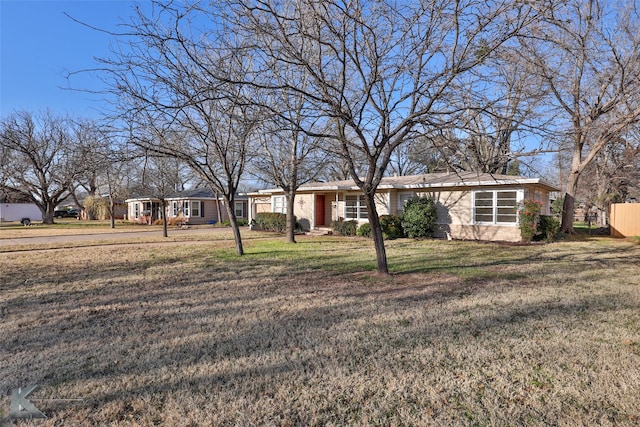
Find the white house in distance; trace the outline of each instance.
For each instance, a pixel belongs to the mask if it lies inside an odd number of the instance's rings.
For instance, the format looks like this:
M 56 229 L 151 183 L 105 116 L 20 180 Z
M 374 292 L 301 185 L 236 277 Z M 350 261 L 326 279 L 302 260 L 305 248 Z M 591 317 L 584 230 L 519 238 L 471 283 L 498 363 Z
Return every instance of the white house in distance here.
M 402 213 L 406 201 L 413 196 L 431 196 L 437 203 L 437 218 L 436 237 L 444 237 L 448 234 L 455 239 L 521 242 L 520 230 L 518 226 L 518 208 L 525 199 L 536 200 L 542 204 L 541 214 L 550 214 L 550 193 L 559 191 L 556 187 L 538 178 L 480 173 L 440 173 L 383 178 L 377 190 L 377 208 L 379 215 L 391 214 L 398 215 Z M 355 220 L 361 223 L 368 221 L 367 210 L 362 193 L 352 180 L 309 183 L 301 186 L 297 192 L 294 212 L 303 229 L 310 230 L 327 228 L 335 220 Z M 286 197 L 282 189 L 268 189 L 249 194 L 249 221 L 259 212 L 286 212 Z

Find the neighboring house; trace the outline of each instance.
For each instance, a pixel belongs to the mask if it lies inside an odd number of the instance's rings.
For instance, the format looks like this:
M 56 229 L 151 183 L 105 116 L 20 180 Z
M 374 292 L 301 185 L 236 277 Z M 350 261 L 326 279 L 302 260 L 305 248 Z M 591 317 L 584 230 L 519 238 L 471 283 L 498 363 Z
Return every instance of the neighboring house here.
M 171 194 L 165 198 L 167 204 L 166 211 L 167 219 L 180 218 L 192 225 L 207 224 L 228 220 L 228 214 L 222 197 L 217 197 L 212 190 L 204 188 L 198 188 Z M 128 206 L 127 217 L 130 221 L 145 224 L 153 224 L 156 220 L 161 219 L 161 201 L 154 197 L 138 197 L 125 200 Z M 235 199 L 234 206 L 235 214 L 238 219 L 247 219 L 247 209 L 248 199 L 246 195 L 238 194 Z M 218 219 L 218 204 L 223 217 Z
M 389 214 L 400 215 L 407 200 L 415 196 L 431 196 L 437 203 L 437 216 L 436 237 L 450 236 L 456 239 L 461 239 L 516 242 L 521 240 L 517 211 L 524 199 L 536 200 L 542 203 L 541 214 L 550 214 L 550 193 L 559 190 L 541 179 L 505 175 L 470 173 L 453 174 L 439 173 L 411 176 L 389 177 L 383 178 L 377 190 L 377 210 L 380 215 Z M 294 212 L 302 228 L 307 230 L 327 228 L 335 220 L 355 220 L 361 223 L 368 221 L 364 196 L 352 180 L 319 183 L 309 183 L 301 186 L 297 192 Z M 286 197 L 282 189 L 269 189 L 249 194 L 250 220 L 259 212 L 286 212 Z

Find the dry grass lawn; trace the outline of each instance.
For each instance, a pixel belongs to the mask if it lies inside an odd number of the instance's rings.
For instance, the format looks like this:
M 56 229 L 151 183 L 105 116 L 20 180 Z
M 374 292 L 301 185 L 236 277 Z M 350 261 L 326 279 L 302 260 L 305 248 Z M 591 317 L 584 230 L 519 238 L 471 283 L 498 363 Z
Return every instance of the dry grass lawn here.
M 607 238 L 542 245 L 518 246 L 464 242 L 395 240 L 387 243 L 392 278 L 373 275 L 374 253 L 369 240 L 331 237 L 300 237 L 298 245 L 285 245 L 281 239 L 247 240 L 245 257 L 236 258 L 230 241 L 127 245 L 0 253 L 0 417 L 6 425 L 61 426 L 141 426 L 164 425 L 196 426 L 419 425 L 594 425 L 629 426 L 640 425 L 640 246 Z M 50 417 L 46 420 L 15 421 L 8 418 L 10 389 L 32 384 L 41 386 L 29 399 Z

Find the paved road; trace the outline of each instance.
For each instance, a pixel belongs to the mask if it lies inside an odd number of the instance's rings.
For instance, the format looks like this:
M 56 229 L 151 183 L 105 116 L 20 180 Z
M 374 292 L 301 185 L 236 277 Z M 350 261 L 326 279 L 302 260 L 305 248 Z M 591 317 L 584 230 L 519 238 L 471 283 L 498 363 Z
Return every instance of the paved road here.
M 162 236 L 162 230 L 136 231 L 119 231 L 116 229 L 110 232 L 100 233 L 70 235 L 50 236 L 25 237 L 21 238 L 9 238 L 3 239 L 0 232 L 0 247 L 5 246 L 57 243 L 92 241 L 108 241 L 141 238 L 139 237 Z M 224 232 L 230 230 L 225 228 L 200 228 L 178 229 L 173 228 L 168 231 L 169 237 L 173 236 L 189 234 L 196 234 Z

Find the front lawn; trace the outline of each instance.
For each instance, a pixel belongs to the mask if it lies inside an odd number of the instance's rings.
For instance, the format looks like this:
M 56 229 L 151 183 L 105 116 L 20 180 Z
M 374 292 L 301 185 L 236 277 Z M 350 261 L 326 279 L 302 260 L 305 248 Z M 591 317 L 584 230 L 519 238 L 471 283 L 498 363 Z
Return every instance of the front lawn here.
M 244 257 L 235 257 L 232 240 L 117 245 L 1 253 L 0 346 L 0 416 L 7 425 L 19 424 L 8 419 L 10 389 L 38 383 L 32 400 L 50 419 L 22 422 L 18 425 L 141 425 L 242 425 L 606 425 L 629 426 L 640 424 L 640 247 L 628 241 L 600 238 L 543 245 L 514 245 L 434 240 L 416 241 L 402 239 L 387 242 L 391 277 L 376 276 L 373 244 L 364 238 L 298 237 L 299 244 L 286 245 L 281 238 L 246 239 Z

